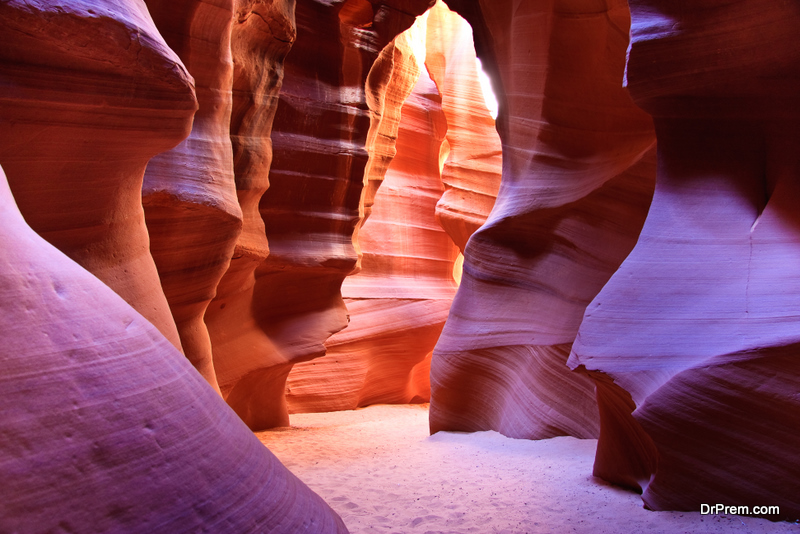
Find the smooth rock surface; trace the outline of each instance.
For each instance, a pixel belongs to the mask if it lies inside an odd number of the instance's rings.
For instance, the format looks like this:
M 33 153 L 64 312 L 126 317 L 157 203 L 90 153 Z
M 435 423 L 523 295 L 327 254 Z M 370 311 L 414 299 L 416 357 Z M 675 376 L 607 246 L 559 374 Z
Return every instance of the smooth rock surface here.
M 153 262 L 141 202 L 142 177 L 149 158 L 172 147 L 188 135 L 197 105 L 192 78 L 176 54 L 165 44 L 142 1 L 116 0 L 102 3 L 75 0 L 66 3 L 10 0 L 0 4 L 0 67 L 3 73 L 3 89 L 0 93 L 0 160 L 24 217 L 34 230 L 104 282 L 156 326 L 179 349 L 181 343 Z
M 796 320 L 800 312 L 800 219 L 798 215 L 800 158 L 793 147 L 800 141 L 798 83 L 800 56 L 793 42 L 800 25 L 798 6 L 777 2 L 697 2 L 678 10 L 664 1 L 631 1 L 633 26 L 626 80 L 636 103 L 653 115 L 659 144 L 658 177 L 652 208 L 634 250 L 587 309 L 569 363 L 606 384 L 598 398 L 610 417 L 601 435 L 594 471 L 610 481 L 642 488 L 644 504 L 653 509 L 690 510 L 708 502 L 755 506 L 764 504 L 780 506 L 782 518 L 799 519 L 800 464 L 795 453 L 800 443 L 797 390 L 800 385 L 800 328 Z
M 0 446 L 0 530 L 4 532 L 286 532 L 347 533 L 339 517 L 263 447 L 186 359 L 146 320 L 104 284 L 38 236 L 27 225 L 16 207 L 4 175 L 0 172 L 0 328 L 2 371 L 0 378 L 1 435 Z
M 652 150 L 654 139 L 651 118 L 635 106 L 621 85 L 628 39 L 629 14 L 626 3 L 620 0 L 576 2 L 446 2 L 475 28 L 476 46 L 485 68 L 492 76 L 500 107 L 497 125 L 503 148 L 503 176 L 498 198 L 486 223 L 474 233 L 466 246 L 463 279 L 434 355 L 431 372 L 431 430 L 496 430 L 510 437 L 545 438 L 563 434 L 593 438 L 600 430 L 593 383 L 568 369 L 565 364 L 586 306 L 605 284 L 634 245 L 651 199 L 655 170 Z
M 430 355 L 443 326 L 456 288 L 452 270 L 459 250 L 438 224 L 435 215 L 435 207 L 444 190 L 440 175 L 439 152 L 447 128 L 438 90 L 423 70 L 411 94 L 403 105 L 395 156 L 375 197 L 371 215 L 357 235 L 362 255 L 360 272 L 344 280 L 342 290 L 349 316 L 349 326 L 326 341 L 327 356 L 294 366 L 287 382 L 287 396 L 290 412 L 333 411 L 380 403 L 426 402 L 429 398 L 429 379 Z
M 233 67 L 230 44 L 234 4 L 233 0 L 146 0 L 148 9 L 165 40 L 180 57 L 195 80 L 199 109 L 195 115 L 190 136 L 172 150 L 156 156 L 149 162 L 143 183 L 142 198 L 150 240 L 150 250 L 158 269 L 160 281 L 178 329 L 185 355 L 213 387 L 218 388 L 213 362 L 211 342 L 203 317 L 221 278 L 227 269 L 242 225 L 242 212 L 236 196 L 230 131 Z
M 427 22 L 426 66 L 441 95 L 443 108 L 447 122 L 447 133 L 443 150 L 444 160 L 441 173 L 445 191 L 436 207 L 437 219 L 463 253 L 469 238 L 487 219 L 494 205 L 500 185 L 502 170 L 502 147 L 493 119 L 487 107 L 479 78 L 471 27 L 461 16 L 449 10 L 440 0 L 430 11 Z
M 268 404 L 257 414 L 248 413 L 245 408 L 249 392 L 246 387 L 240 398 L 230 395 L 240 381 L 253 370 L 274 365 L 281 366 L 285 363 L 276 353 L 272 343 L 256 320 L 253 305 L 254 272 L 270 253 L 258 205 L 269 184 L 269 171 L 272 159 L 271 130 L 283 76 L 283 62 L 295 39 L 294 2 L 283 1 L 267 4 L 253 0 L 237 2 L 231 34 L 231 51 L 234 64 L 233 81 L 233 103 L 230 127 L 234 166 L 236 192 L 243 218 L 242 230 L 236 242 L 229 267 L 218 284 L 215 297 L 204 316 L 212 343 L 215 373 L 223 396 L 246 423 L 256 426 L 284 425 L 288 421 L 280 409 L 276 410 Z M 261 400 L 249 400 L 257 405 Z
M 431 5 L 429 1 L 376 4 L 351 0 L 337 3 L 317 1 L 288 6 L 253 4 L 263 22 L 254 22 L 240 11 L 236 20 L 257 25 L 268 21 L 285 31 L 279 34 L 268 26 L 264 31 L 275 38 L 272 46 L 283 47 L 294 41 L 282 67 L 276 64 L 259 70 L 243 67 L 241 102 L 243 112 L 254 99 L 258 108 L 240 115 L 236 31 L 234 27 L 234 108 L 232 126 L 236 178 L 244 215 L 244 229 L 230 266 L 206 315 L 214 349 L 215 366 L 222 394 L 244 421 L 254 429 L 288 424 L 288 415 L 284 394 L 285 380 L 293 364 L 324 355 L 324 340 L 346 325 L 347 314 L 340 292 L 341 281 L 356 267 L 357 255 L 352 236 L 364 210 L 361 205 L 367 154 L 365 148 L 370 120 L 364 89 L 368 74 L 381 49 Z M 251 96 L 253 91 L 269 85 L 271 99 L 276 98 L 282 68 L 283 74 L 279 105 Z M 274 113 L 271 141 L 266 127 Z M 267 185 L 265 170 L 269 169 L 268 192 L 261 197 Z M 261 215 L 257 218 L 251 209 L 257 204 Z M 254 113 L 264 114 L 257 121 Z

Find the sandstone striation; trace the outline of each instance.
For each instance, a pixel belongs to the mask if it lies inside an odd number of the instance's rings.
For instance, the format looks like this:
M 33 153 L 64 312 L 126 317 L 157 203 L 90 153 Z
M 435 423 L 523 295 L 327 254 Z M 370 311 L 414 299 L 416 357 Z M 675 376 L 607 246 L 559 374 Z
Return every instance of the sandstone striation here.
M 230 266 L 207 313 L 219 386 L 228 402 L 251 428 L 265 428 L 289 423 L 284 394 L 285 379 L 294 363 L 324 355 L 324 340 L 346 325 L 347 313 L 340 292 L 341 283 L 356 265 L 357 255 L 351 239 L 363 211 L 361 204 L 366 156 L 365 146 L 370 120 L 364 89 L 369 70 L 385 45 L 430 6 L 427 0 L 400 4 L 353 1 L 333 3 L 319 1 L 298 3 L 296 9 L 253 3 L 263 22 L 254 21 L 240 10 L 237 20 L 245 24 L 268 24 L 261 32 L 273 37 L 272 46 L 292 51 L 283 63 L 256 70 L 250 66 L 258 59 L 244 60 L 240 76 L 234 27 L 234 107 L 232 127 L 236 179 L 244 214 L 244 229 Z M 271 102 L 255 98 L 261 118 L 249 110 L 254 95 L 269 86 Z M 273 106 L 282 69 L 283 78 L 277 110 Z M 272 152 L 268 130 L 264 124 L 272 125 Z M 251 210 L 258 204 L 260 217 Z M 290 30 L 296 23 L 296 39 Z
M 194 78 L 199 106 L 189 137 L 172 150 L 156 156 L 149 162 L 144 179 L 142 197 L 150 239 L 150 250 L 158 269 L 161 284 L 177 326 L 185 355 L 213 387 L 218 388 L 213 364 L 211 341 L 203 317 L 221 278 L 227 269 L 242 226 L 242 212 L 236 196 L 230 132 L 233 66 L 230 46 L 234 0 L 147 0 L 148 9 L 169 46 L 178 54 Z
M 486 220 L 494 204 L 500 184 L 502 167 L 502 148 L 493 119 L 486 105 L 478 73 L 471 26 L 460 16 L 450 10 L 440 0 L 431 10 L 427 20 L 426 66 L 440 93 L 447 122 L 447 133 L 442 156 L 446 156 L 441 173 L 445 191 L 436 207 L 437 220 L 463 252 L 469 238 Z
M 0 68 L 3 72 L 4 89 L 0 95 L 0 159 L 23 215 L 34 230 L 108 285 L 148 319 L 178 348 L 182 346 L 151 256 L 141 201 L 142 177 L 149 158 L 172 147 L 188 134 L 197 104 L 191 77 L 175 53 L 164 43 L 142 2 L 116 0 L 102 4 L 78 0 L 64 4 L 10 0 L 0 4 Z
M 0 336 L 4 348 L 0 400 L 4 416 L 0 422 L 0 473 L 4 481 L 0 493 L 0 530 L 7 532 L 255 532 L 348 532 L 339 518 L 322 500 L 280 464 L 156 328 L 96 278 L 39 237 L 27 225 L 15 205 L 4 175 L 0 170 L 0 312 Z
M 443 192 L 439 163 L 440 148 L 447 129 L 438 90 L 423 70 L 412 92 L 403 105 L 395 156 L 374 199 L 371 215 L 358 234 L 362 256 L 360 272 L 344 281 L 342 289 L 350 320 L 347 328 L 326 341 L 327 356 L 294 366 L 287 382 L 287 396 L 291 412 L 328 411 L 350 409 L 377 403 L 426 402 L 429 398 L 429 379 L 430 354 L 442 329 L 456 288 L 452 270 L 459 250 L 436 222 L 435 207 Z
M 635 106 L 621 85 L 628 42 L 629 15 L 626 3 L 620 0 L 572 2 L 464 2 L 453 0 L 447 3 L 475 27 L 476 46 L 486 69 L 490 72 L 500 105 L 497 127 L 503 146 L 503 178 L 497 200 L 487 222 L 474 233 L 466 246 L 463 279 L 434 355 L 431 372 L 431 431 L 446 430 L 476 431 L 493 429 L 515 438 L 543 438 L 566 434 L 584 438 L 598 435 L 599 423 L 593 384 L 586 377 L 570 372 L 565 364 L 586 306 L 612 275 L 636 242 L 652 194 L 654 170 L 652 151 L 654 140 L 651 118 Z
M 276 355 L 272 343 L 256 321 L 253 308 L 254 271 L 270 252 L 258 206 L 269 185 L 269 170 L 272 157 L 271 130 L 283 76 L 283 62 L 295 38 L 294 3 L 287 1 L 269 3 L 242 1 L 237 3 L 231 38 L 232 57 L 234 62 L 233 101 L 230 132 L 233 150 L 236 191 L 243 216 L 242 231 L 237 240 L 229 266 L 218 286 L 215 298 L 207 310 L 205 319 L 212 342 L 217 379 L 224 397 L 243 419 L 252 426 L 270 426 L 286 424 L 286 417 L 268 405 L 260 415 L 242 412 L 244 402 L 230 394 L 241 378 L 255 367 L 284 363 Z
M 800 139 L 797 74 L 800 70 L 800 55 L 793 43 L 800 25 L 798 7 L 780 2 L 698 2 L 680 8 L 657 0 L 632 0 L 632 42 L 627 69 L 628 88 L 636 103 L 653 116 L 659 144 L 657 186 L 650 211 L 635 249 L 587 309 L 569 363 L 596 379 L 601 410 L 606 412 L 594 472 L 610 481 L 642 489 L 645 505 L 651 509 L 698 510 L 701 503 L 780 506 L 781 517 L 798 519 L 799 464 L 795 452 L 800 444 L 797 391 L 800 384 L 799 342 L 800 219 L 798 215 L 800 159 L 794 147 Z

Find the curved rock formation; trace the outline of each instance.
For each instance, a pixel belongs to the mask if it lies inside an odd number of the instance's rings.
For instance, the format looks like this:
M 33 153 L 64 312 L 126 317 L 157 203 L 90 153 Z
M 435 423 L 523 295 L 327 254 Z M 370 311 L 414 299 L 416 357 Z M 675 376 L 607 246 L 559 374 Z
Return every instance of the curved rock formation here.
M 800 25 L 798 6 L 779 2 L 698 2 L 680 7 L 656 0 L 631 1 L 633 25 L 627 77 L 633 99 L 654 117 L 659 146 L 658 179 L 652 206 L 636 248 L 588 308 L 569 362 L 597 379 L 600 407 L 608 413 L 599 444 L 594 471 L 610 481 L 644 489 L 643 500 L 650 509 L 698 510 L 701 503 L 780 506 L 782 518 L 799 518 L 800 464 L 795 453 L 800 444 L 800 361 L 798 357 L 800 300 L 800 218 L 798 214 L 800 161 L 794 148 L 800 140 L 798 93 L 800 54 L 794 45 Z
M 362 255 L 360 272 L 344 281 L 342 288 L 350 319 L 347 329 L 332 336 L 326 343 L 327 356 L 294 366 L 287 382 L 287 396 L 290 412 L 328 411 L 350 409 L 371 404 L 421 402 L 428 401 L 430 354 L 443 327 L 456 287 L 452 269 L 459 250 L 436 222 L 435 207 L 443 192 L 439 163 L 440 148 L 447 128 L 437 88 L 423 70 L 413 90 L 403 106 L 395 156 L 375 197 L 371 216 L 360 230 L 359 239 Z
M 229 270 L 219 286 L 218 295 L 206 315 L 214 348 L 215 367 L 223 396 L 249 426 L 256 429 L 288 424 L 288 415 L 284 395 L 285 380 L 293 364 L 324 354 L 323 341 L 346 325 L 346 310 L 339 291 L 343 278 L 355 267 L 357 256 L 351 238 L 360 217 L 369 115 L 364 92 L 365 80 L 380 50 L 433 2 L 426 1 L 371 4 L 362 0 L 334 3 L 318 1 L 298 3 L 294 14 L 298 34 L 284 65 L 284 78 L 272 132 L 273 154 L 272 166 L 264 117 L 257 121 L 251 112 L 239 116 L 237 73 L 234 82 L 234 117 L 232 123 L 237 189 L 249 191 L 244 201 L 254 205 L 266 185 L 265 171 L 269 167 L 269 192 L 258 202 L 269 245 L 258 231 L 259 221 L 244 206 L 245 226 Z M 249 95 L 281 77 L 278 65 L 257 72 L 243 66 L 242 110 L 249 108 Z M 254 11 L 278 10 L 261 14 L 262 21 L 292 20 L 292 13 L 275 5 L 254 4 Z M 275 39 L 287 47 L 292 35 L 285 31 Z M 259 113 L 273 113 L 275 108 L 264 105 Z M 263 32 L 275 36 L 275 28 L 265 27 Z M 238 20 L 254 24 L 248 17 L 240 14 Z M 235 73 L 238 67 L 234 33 Z M 250 83 L 262 75 L 263 84 Z M 288 29 L 285 23 L 272 23 Z
M 0 421 L 0 473 L 4 481 L 0 491 L 0 530 L 7 532 L 233 532 L 347 532 L 339 517 L 315 494 L 281 465 L 201 378 L 185 359 L 153 326 L 102 283 L 31 231 L 16 208 L 4 175 L 0 169 L 0 314 L 0 337 L 4 347 L 0 397 L 3 417 Z
M 294 3 L 289 1 L 268 3 L 242 0 L 237 4 L 232 32 L 231 45 L 234 63 L 233 104 L 230 131 L 233 149 L 236 190 L 243 215 L 243 229 L 235 245 L 229 267 L 218 286 L 216 295 L 206 312 L 205 319 L 212 342 L 217 378 L 222 394 L 248 424 L 261 427 L 285 425 L 288 421 L 284 415 L 267 405 L 257 421 L 256 416 L 242 411 L 230 397 L 231 391 L 241 378 L 253 369 L 273 363 L 280 365 L 282 361 L 274 362 L 272 343 L 255 321 L 252 308 L 255 269 L 270 253 L 258 205 L 269 184 L 269 170 L 272 158 L 271 131 L 283 75 L 283 62 L 295 38 Z
M 158 269 L 160 280 L 178 329 L 185 355 L 213 387 L 218 388 L 213 364 L 211 343 L 203 316 L 232 257 L 234 245 L 242 227 L 242 212 L 236 197 L 230 133 L 233 64 L 230 43 L 234 0 L 146 0 L 149 11 L 169 46 L 178 54 L 195 80 L 199 109 L 195 115 L 191 135 L 172 150 L 156 156 L 149 162 L 144 179 L 142 198 L 150 239 L 150 250 Z
M 427 22 L 426 66 L 441 95 L 442 105 L 447 121 L 447 135 L 445 140 L 447 155 L 441 173 L 446 190 L 436 207 L 438 220 L 463 253 L 469 238 L 487 219 L 495 202 L 500 184 L 502 167 L 502 149 L 494 120 L 487 109 L 476 65 L 476 58 L 471 27 L 462 17 L 450 11 L 444 3 L 440 1 L 431 9 Z
M 10 0 L 0 4 L 0 63 L 6 88 L 0 96 L 0 159 L 23 215 L 34 230 L 107 284 L 150 321 L 179 349 L 181 344 L 151 256 L 141 203 L 142 177 L 149 158 L 172 147 L 188 134 L 196 104 L 192 79 L 177 56 L 165 44 L 141 1 L 117 0 L 102 4 L 78 0 L 63 4 Z
M 570 371 L 565 364 L 585 308 L 634 246 L 652 193 L 654 171 L 652 157 L 642 159 L 654 143 L 651 119 L 634 105 L 621 85 L 628 39 L 629 13 L 624 0 L 533 2 L 465 2 L 454 0 L 446 2 L 475 27 L 476 47 L 493 80 L 500 104 L 497 126 L 503 145 L 503 180 L 492 214 L 467 244 L 462 282 L 432 360 L 431 430 L 496 430 L 514 438 L 544 438 L 562 434 L 584 437 L 596 436 L 599 426 L 592 382 Z

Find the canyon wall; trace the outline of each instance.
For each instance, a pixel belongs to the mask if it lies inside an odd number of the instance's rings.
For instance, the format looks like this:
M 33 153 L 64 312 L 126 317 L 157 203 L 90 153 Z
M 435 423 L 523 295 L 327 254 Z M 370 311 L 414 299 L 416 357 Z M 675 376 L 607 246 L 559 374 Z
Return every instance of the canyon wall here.
M 698 510 L 701 503 L 722 502 L 732 505 L 777 505 L 783 518 L 800 518 L 797 448 L 800 444 L 798 392 L 800 385 L 800 328 L 796 322 L 800 309 L 800 219 L 798 215 L 800 159 L 795 148 L 798 142 L 800 53 L 794 45 L 800 24 L 800 8 L 781 2 L 697 2 L 680 8 L 657 0 L 632 0 L 632 41 L 627 70 L 627 85 L 636 103 L 654 117 L 659 146 L 657 183 L 652 206 L 636 247 L 586 311 L 569 363 L 596 380 L 601 411 L 605 413 L 595 465 L 595 474 L 613 482 L 643 490 L 645 506 L 657 510 Z
M 487 222 L 473 234 L 465 248 L 463 278 L 448 319 L 434 353 L 431 372 L 431 430 L 495 430 L 515 438 L 543 438 L 565 434 L 583 437 L 596 437 L 600 428 L 593 383 L 583 375 L 571 373 L 565 364 L 586 307 L 634 246 L 651 198 L 654 176 L 653 129 L 650 117 L 635 106 L 621 84 L 628 41 L 629 14 L 625 1 L 595 1 L 577 2 L 447 2 L 450 7 L 464 16 L 474 27 L 477 48 L 486 70 L 491 74 L 500 105 L 497 127 L 502 143 L 503 177 L 497 200 Z
M 430 10 L 427 23 L 425 64 L 441 95 L 443 111 L 448 125 L 442 154 L 447 156 L 440 171 L 445 190 L 436 206 L 436 219 L 463 253 L 469 238 L 487 219 L 493 207 L 499 190 L 502 168 L 502 149 L 493 118 L 487 106 L 476 66 L 476 56 L 471 27 L 463 18 L 450 10 L 441 0 Z
M 0 174 L 0 333 L 2 340 L 2 476 L 0 531 L 64 531 L 195 532 L 202 530 L 249 532 L 347 532 L 339 517 L 315 494 L 292 475 L 260 443 L 177 349 L 182 346 L 151 255 L 141 196 L 144 168 L 153 155 L 173 147 L 189 134 L 196 103 L 193 80 L 179 58 L 162 39 L 143 3 L 122 0 L 99 5 L 78 1 L 63 4 L 9 1 L 0 5 L 0 64 L 4 87 L 0 99 L 0 162 L 9 172 Z M 168 166 L 169 156 L 157 165 L 159 172 Z M 152 184 L 171 180 L 156 174 Z
M 364 87 L 371 67 L 384 47 L 431 5 L 427 0 L 400 4 L 351 0 L 337 3 L 321 2 L 299 2 L 292 13 L 296 35 L 276 36 L 276 16 L 261 16 L 278 45 L 292 46 L 281 66 L 251 71 L 243 66 L 241 95 L 239 91 L 239 64 L 234 51 L 234 113 L 232 131 L 236 179 L 244 214 L 244 228 L 230 265 L 205 316 L 214 349 L 214 363 L 222 395 L 248 425 L 255 429 L 289 424 L 284 392 L 286 377 L 294 364 L 324 355 L 324 340 L 347 325 L 347 313 L 340 291 L 342 281 L 356 266 L 358 257 L 352 237 L 363 215 L 362 194 L 367 153 L 365 147 L 371 120 Z M 276 85 L 259 111 L 249 110 L 239 115 L 253 99 L 251 87 L 261 89 L 280 79 L 282 69 L 283 80 Z M 263 76 L 261 83 L 256 84 L 253 76 Z
M 29 226 L 108 285 L 152 323 L 179 349 L 181 342 L 151 255 L 141 200 L 143 174 L 149 158 L 178 144 L 189 132 L 197 105 L 192 78 L 176 54 L 165 44 L 143 4 L 134 1 L 116 0 L 97 7 L 94 2 L 76 1 L 61 5 L 45 2 L 4 2 L 0 7 L 0 53 L 6 89 L 0 95 L 0 110 L 3 122 L 0 132 L 0 159 L 17 202 Z
M 371 215 L 358 234 L 362 255 L 360 272 L 344 280 L 342 291 L 350 318 L 348 327 L 326 341 L 327 353 L 325 357 L 296 366 L 287 383 L 287 395 L 292 411 L 324 411 L 353 408 L 378 403 L 402 403 L 428 401 L 428 374 L 430 353 L 440 333 L 456 288 L 452 270 L 459 250 L 436 222 L 435 207 L 443 191 L 439 170 L 439 154 L 446 127 L 437 89 L 423 69 L 403 108 L 396 145 L 397 152 L 374 199 Z
M 0 424 L 3 480 L 0 490 L 0 530 L 7 532 L 197 532 L 203 530 L 222 532 L 347 532 L 340 518 L 316 495 L 279 463 L 159 331 L 104 284 L 38 236 L 22 219 L 0 168 L 0 337 L 4 348 L 0 405 L 4 414 Z
M 287 379 L 287 396 L 290 412 L 342 410 L 378 403 L 424 402 L 430 399 L 429 374 L 431 352 L 439 336 L 455 292 L 454 268 L 459 249 L 453 244 L 464 243 L 473 229 L 488 216 L 500 178 L 500 144 L 479 83 L 470 26 L 440 2 L 384 50 L 382 57 L 391 53 L 393 72 L 379 72 L 385 62 L 376 62 L 369 79 L 382 81 L 367 86 L 385 95 L 378 105 L 372 103 L 373 131 L 388 132 L 372 136 L 376 140 L 366 146 L 370 155 L 365 178 L 368 183 L 364 203 L 369 217 L 357 233 L 356 245 L 360 248 L 360 269 L 346 279 L 341 287 L 350 320 L 347 328 L 326 341 L 327 355 L 295 366 Z M 402 106 L 402 119 L 395 117 Z
M 150 240 L 150 250 L 158 270 L 160 281 L 176 323 L 185 355 L 213 387 L 218 388 L 213 362 L 211 342 L 203 317 L 233 254 L 233 248 L 242 226 L 242 211 L 237 200 L 229 129 L 231 116 L 233 64 L 230 45 L 234 0 L 187 0 L 179 1 L 147 0 L 147 7 L 166 42 L 178 55 L 194 79 L 199 108 L 195 114 L 191 134 L 175 148 L 152 158 L 148 164 L 142 191 L 142 198 Z

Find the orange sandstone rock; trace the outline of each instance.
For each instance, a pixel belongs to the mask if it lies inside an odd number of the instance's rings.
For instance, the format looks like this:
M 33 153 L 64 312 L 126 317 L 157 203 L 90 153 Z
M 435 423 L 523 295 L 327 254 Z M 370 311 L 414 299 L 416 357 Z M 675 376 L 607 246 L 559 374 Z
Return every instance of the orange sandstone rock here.
M 477 50 L 493 79 L 501 106 L 497 124 L 503 147 L 503 179 L 497 200 L 488 221 L 473 235 L 466 247 L 462 282 L 433 357 L 431 373 L 431 430 L 496 430 L 511 437 L 542 438 L 565 434 L 583 437 L 597 436 L 599 423 L 593 384 L 583 376 L 570 372 L 565 364 L 586 306 L 616 270 L 635 243 L 652 193 L 654 168 L 652 156 L 644 157 L 654 144 L 651 119 L 635 106 L 621 84 L 628 41 L 629 13 L 625 2 L 618 0 L 535 2 L 463 2 L 455 0 L 446 3 L 467 18 L 475 29 Z
M 287 382 L 287 397 L 291 412 L 343 410 L 378 403 L 425 402 L 429 397 L 428 372 L 431 352 L 444 324 L 456 286 L 452 269 L 459 250 L 436 222 L 435 207 L 443 191 L 439 168 L 439 154 L 446 127 L 438 90 L 423 70 L 412 93 L 403 106 L 395 156 L 375 197 L 371 216 L 360 230 L 359 239 L 362 255 L 360 272 L 344 281 L 342 288 L 350 319 L 348 327 L 327 340 L 327 356 L 294 366 Z
M 265 389 L 268 400 L 264 403 L 261 398 L 249 399 L 257 393 L 245 386 L 234 392 L 235 387 L 252 372 L 257 379 L 261 367 L 285 366 L 285 361 L 256 319 L 253 299 L 254 271 L 270 252 L 258 206 L 269 184 L 269 170 L 272 158 L 270 134 L 283 75 L 283 62 L 295 38 L 294 2 L 284 1 L 267 4 L 253 0 L 239 2 L 235 9 L 231 45 L 234 64 L 233 105 L 230 130 L 233 149 L 236 190 L 243 215 L 243 227 L 235 246 L 229 267 L 218 286 L 216 296 L 208 308 L 205 317 L 212 343 L 217 378 L 222 394 L 242 419 L 253 428 L 286 425 L 285 411 L 269 404 L 274 398 L 269 388 Z M 249 412 L 248 402 L 257 408 Z
M 242 225 L 242 212 L 236 196 L 230 132 L 233 65 L 230 46 L 233 0 L 188 0 L 180 1 L 146 0 L 149 10 L 166 41 L 181 58 L 195 80 L 199 109 L 195 115 L 191 135 L 172 150 L 154 157 L 148 164 L 142 194 L 150 241 L 150 250 L 158 268 L 160 280 L 178 328 L 185 355 L 213 387 L 218 388 L 213 364 L 211 342 L 203 317 L 221 278 L 227 269 Z
M 223 396 L 252 429 L 288 424 L 284 393 L 285 380 L 292 364 L 324 354 L 323 341 L 346 325 L 346 310 L 340 294 L 341 281 L 356 265 L 357 255 L 351 239 L 360 217 L 369 116 L 364 90 L 367 75 L 380 50 L 430 5 L 428 1 L 406 2 L 401 6 L 350 0 L 342 3 L 300 2 L 294 11 L 254 3 L 263 21 L 272 21 L 264 30 L 286 48 L 293 38 L 288 31 L 278 35 L 271 26 L 290 28 L 284 21 L 296 21 L 297 37 L 283 66 L 284 75 L 278 108 L 255 99 L 265 119 L 276 112 L 271 139 L 274 153 L 270 166 L 269 140 L 263 127 L 255 136 L 245 130 L 264 123 L 249 112 L 238 117 L 236 28 L 234 32 L 234 107 L 233 136 L 237 189 L 250 191 L 240 195 L 246 223 L 231 264 L 206 315 L 214 349 L 215 366 Z M 281 78 L 276 65 L 244 76 L 262 76 L 263 84 L 244 83 L 243 105 L 254 99 L 247 94 Z M 266 240 L 249 208 L 257 202 L 266 233 Z M 270 168 L 268 192 L 261 198 L 265 181 L 265 169 Z M 260 24 L 243 15 L 238 18 L 252 24 Z
M 0 421 L 3 484 L 0 488 L 0 530 L 7 532 L 199 532 L 347 532 L 340 518 L 313 492 L 284 468 L 244 425 L 174 347 L 151 324 L 102 283 L 29 229 L 16 207 L 4 175 L 0 169 L 0 338 L 4 347 L 0 399 L 3 417 Z
M 149 243 L 141 203 L 142 177 L 149 158 L 174 146 L 188 134 L 197 104 L 190 75 L 174 52 L 163 41 L 142 2 L 115 0 L 101 4 L 78 0 L 65 3 L 8 1 L 0 4 L 0 62 L 5 88 L 0 95 L 0 159 L 23 215 L 34 230 L 107 284 L 160 330 L 179 349 L 180 340 L 149 251 Z
M 449 10 L 440 0 L 431 10 L 427 23 L 426 65 L 441 94 L 443 108 L 447 121 L 447 135 L 445 141 L 446 158 L 443 163 L 442 178 L 446 190 L 436 207 L 439 222 L 463 252 L 468 239 L 486 220 L 493 206 L 499 189 L 502 169 L 502 148 L 495 126 L 495 122 L 486 106 L 477 68 L 471 27 L 461 16 Z

